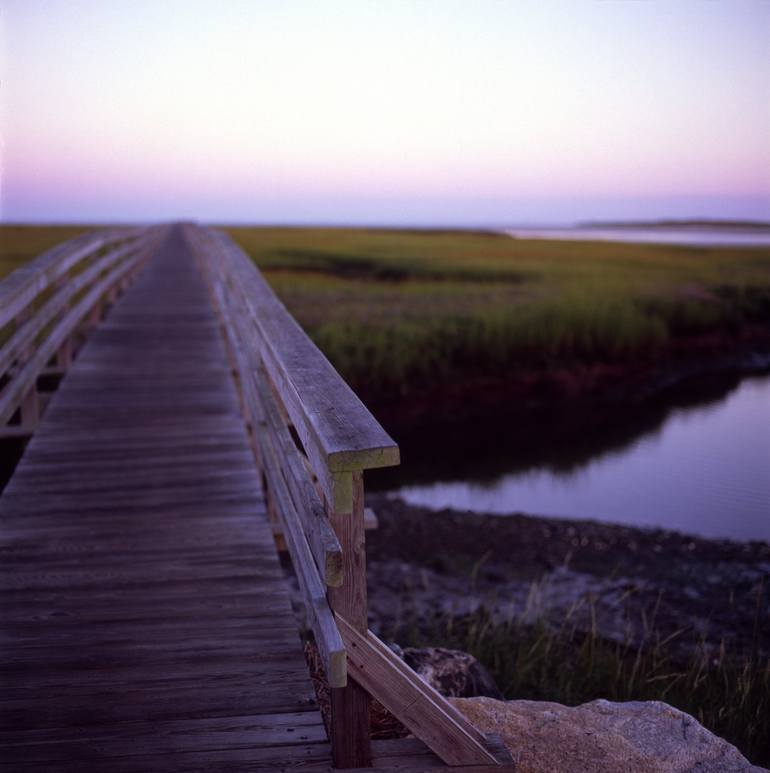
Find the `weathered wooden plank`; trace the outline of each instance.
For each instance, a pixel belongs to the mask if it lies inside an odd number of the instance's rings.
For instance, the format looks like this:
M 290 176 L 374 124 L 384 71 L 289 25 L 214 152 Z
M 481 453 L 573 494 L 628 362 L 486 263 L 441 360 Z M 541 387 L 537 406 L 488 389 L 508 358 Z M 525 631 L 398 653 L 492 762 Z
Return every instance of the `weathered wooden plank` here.
M 110 773 L 210 773 L 214 770 L 218 773 L 286 773 L 297 770 L 307 773 L 334 773 L 334 769 L 330 767 L 328 744 L 321 743 L 305 744 L 294 743 L 286 746 L 263 747 L 251 750 L 222 748 L 213 751 L 201 750 L 168 754 L 143 754 L 139 748 L 130 756 L 109 758 L 106 768 Z M 65 760 L 50 760 L 45 763 L 44 773 L 83 773 L 82 762 L 75 763 Z M 40 763 L 25 763 L 20 761 L 14 764 L 14 773 L 27 773 L 41 770 Z M 398 773 L 412 773 L 408 770 Z
M 120 231 L 109 231 L 85 234 L 55 247 L 19 268 L 0 282 L 0 329 L 8 324 L 33 301 L 35 297 L 84 259 L 106 245 L 117 242 L 133 235 L 134 229 L 124 229 Z
M 325 742 L 325 736 L 320 716 L 312 712 L 299 712 L 289 714 L 238 716 L 145 722 L 132 722 L 130 728 L 114 725 L 92 726 L 87 734 L 73 734 L 69 728 L 47 728 L 37 731 L 0 733 L 0 754 L 6 763 L 55 760 L 76 756 L 83 760 L 130 756 L 138 745 L 144 754 L 173 753 L 193 751 L 215 751 L 224 746 L 233 749 L 253 749 L 299 743 Z
M 29 690 L 30 696 L 5 699 L 0 707 L 0 727 L 33 728 L 44 728 L 56 723 L 62 728 L 62 722 L 104 724 L 119 722 L 167 720 L 179 717 L 180 706 L 184 706 L 185 715 L 189 718 L 297 712 L 316 712 L 315 695 L 305 680 L 296 682 L 284 679 L 273 684 L 260 684 L 258 690 L 241 677 L 229 680 L 219 679 L 216 684 L 206 685 L 191 684 L 165 687 L 156 691 L 153 702 L 144 701 L 142 692 L 133 690 L 123 694 L 121 701 L 109 700 L 109 693 L 74 693 L 65 689 L 57 693 L 47 690 L 47 700 L 44 704 Z
M 375 697 L 418 737 L 426 743 L 438 757 L 449 765 L 496 765 L 499 761 L 485 748 L 483 736 L 474 728 L 438 693 L 401 664 L 401 660 L 370 633 L 362 634 L 337 613 L 337 621 L 348 651 L 351 678 L 356 681 Z
M 230 339 L 230 348 L 238 368 L 244 408 L 254 430 L 260 434 L 260 440 L 255 442 L 259 454 L 260 444 L 270 444 L 272 452 L 272 459 L 280 468 L 301 523 L 304 534 L 310 546 L 323 582 L 329 586 L 340 585 L 342 563 L 340 546 L 320 500 L 308 476 L 300 454 L 289 434 L 288 428 L 282 421 L 268 382 L 259 360 L 258 352 L 249 349 L 248 338 L 242 327 L 244 320 L 239 307 L 231 303 L 228 297 L 221 294 L 221 287 L 215 283 L 214 292 L 225 321 L 225 328 Z
M 282 424 L 278 411 L 268 390 L 266 381 L 260 370 L 255 369 L 251 372 L 266 420 L 263 428 L 275 442 L 275 456 L 281 467 L 305 534 L 310 543 L 320 571 L 327 586 L 336 587 L 342 583 L 342 552 L 339 541 L 313 485 L 309 479 L 299 451 L 294 444 L 289 434 L 288 428 Z
M 70 369 L 0 501 L 0 683 L 0 760 L 14 770 L 133 770 L 219 769 L 218 761 L 253 760 L 265 770 L 275 770 L 287 760 L 308 760 L 328 768 L 330 754 L 302 653 L 287 586 L 273 546 L 258 479 L 215 316 L 189 250 L 178 232 L 169 235 L 137 280 L 93 333 Z
M 6 425 L 4 426 L 0 426 L 0 439 L 27 438 L 31 437 L 34 433 L 34 429 L 30 427 L 22 425 Z
M 258 393 L 255 371 L 261 371 L 272 355 L 262 347 L 255 344 L 260 334 L 251 319 L 251 309 L 239 283 L 227 287 L 227 276 L 223 274 L 221 265 L 218 273 L 213 260 L 203 261 L 209 267 L 214 293 L 224 318 L 226 328 L 231 344 L 231 349 L 237 365 L 244 402 L 245 415 L 252 421 L 264 425 L 264 413 Z M 328 469 L 328 460 L 323 451 L 300 426 L 299 432 L 303 435 L 304 449 L 310 458 L 310 465 L 326 498 L 338 512 L 350 511 L 352 492 L 347 484 L 349 476 L 336 474 Z M 279 387 L 276 391 L 278 401 L 281 391 Z M 272 392 L 274 388 L 272 384 L 267 388 Z
M 258 440 L 263 458 L 268 459 L 264 472 L 268 480 L 270 492 L 276 500 L 286 542 L 303 596 L 306 609 L 325 668 L 330 686 L 341 687 L 347 683 L 345 649 L 326 598 L 326 584 L 322 581 L 285 482 L 279 472 L 273 449 L 267 444 L 265 436 L 259 436 Z
M 132 258 L 114 268 L 91 288 L 86 295 L 70 308 L 58 322 L 45 341 L 40 345 L 35 354 L 5 388 L 0 398 L 0 423 L 5 423 L 10 419 L 25 394 L 34 387 L 38 375 L 68 336 L 73 332 L 88 309 L 112 284 L 138 266 L 141 255 Z
M 352 513 L 330 513 L 331 521 L 343 548 L 343 583 L 339 588 L 329 588 L 329 599 L 336 616 L 343 616 L 351 626 L 365 633 L 368 626 L 365 538 L 363 518 L 364 500 L 363 477 L 361 472 L 339 473 L 349 475 L 352 493 Z M 355 681 L 349 681 L 345 689 L 331 689 L 331 738 L 335 764 L 339 767 L 362 767 L 371 765 L 370 723 L 370 697 L 365 688 Z M 349 663 L 355 663 L 349 654 Z
M 207 246 L 211 249 L 217 246 L 227 271 L 228 288 L 240 287 L 247 299 L 253 320 L 260 334 L 253 342 L 262 349 L 271 377 L 282 390 L 281 396 L 298 431 L 302 429 L 310 442 L 319 445 L 325 455 L 328 468 L 332 471 L 352 470 L 399 464 L 398 448 L 354 393 L 342 380 L 328 361 L 312 343 L 277 298 L 246 255 L 224 233 L 214 233 Z
M 147 246 L 148 236 L 146 235 L 113 250 L 98 259 L 86 269 L 67 281 L 64 285 L 18 328 L 8 341 L 0 349 L 0 373 L 4 373 L 24 349 L 33 345 L 36 338 L 66 307 L 75 294 L 98 278 L 102 272 L 119 262 L 122 258 Z M 63 350 L 60 346 L 59 358 L 65 357 L 68 365 L 71 353 L 69 349 Z

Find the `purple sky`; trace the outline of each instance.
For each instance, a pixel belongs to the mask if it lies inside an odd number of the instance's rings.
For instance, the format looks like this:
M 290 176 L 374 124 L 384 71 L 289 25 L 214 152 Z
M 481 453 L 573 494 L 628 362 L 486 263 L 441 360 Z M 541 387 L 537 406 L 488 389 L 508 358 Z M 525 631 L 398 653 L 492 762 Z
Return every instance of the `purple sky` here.
M 596 218 L 716 217 L 770 219 L 770 2 L 751 2 L 407 2 L 120 2 L 6 0 L 0 11 L 0 127 L 2 131 L 0 215 L 4 221 L 151 220 L 186 217 L 230 222 L 472 224 L 557 223 Z

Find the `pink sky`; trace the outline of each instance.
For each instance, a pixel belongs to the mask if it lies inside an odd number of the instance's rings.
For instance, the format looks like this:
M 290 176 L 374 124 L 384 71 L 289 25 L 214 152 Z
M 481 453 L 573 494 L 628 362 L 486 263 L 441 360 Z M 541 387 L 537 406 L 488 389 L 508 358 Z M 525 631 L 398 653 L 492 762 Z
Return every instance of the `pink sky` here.
M 490 223 L 563 222 L 587 218 L 692 216 L 770 218 L 770 68 L 765 37 L 770 25 L 770 4 L 762 2 L 704 3 L 457 2 L 393 3 L 111 2 L 10 0 L 0 12 L 2 62 L 0 215 L 3 220 L 151 220 L 183 217 L 250 222 Z

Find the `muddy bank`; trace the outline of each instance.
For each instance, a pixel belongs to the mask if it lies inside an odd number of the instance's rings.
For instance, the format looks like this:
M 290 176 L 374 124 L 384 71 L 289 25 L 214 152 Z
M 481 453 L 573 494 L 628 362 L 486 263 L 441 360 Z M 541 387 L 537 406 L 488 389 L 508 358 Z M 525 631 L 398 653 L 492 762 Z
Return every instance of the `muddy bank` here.
M 525 371 L 505 381 L 458 384 L 429 396 L 405 399 L 399 415 L 396 406 L 375 408 L 375 413 L 401 447 L 402 466 L 367 473 L 367 490 L 391 490 L 402 486 L 448 480 L 492 481 L 511 471 L 544 468 L 557 472 L 570 472 L 596 457 L 629 448 L 642 436 L 660 430 L 674 411 L 718 404 L 749 375 L 770 374 L 770 331 L 764 331 L 764 336 L 752 335 L 730 352 L 723 352 L 717 343 L 702 341 L 702 356 L 683 356 L 652 368 L 641 365 L 579 367 L 538 373 Z
M 716 649 L 722 641 L 735 654 L 753 651 L 770 655 L 770 544 L 762 542 L 741 543 L 701 538 L 658 529 L 641 529 L 605 523 L 534 517 L 520 514 L 506 516 L 484 515 L 447 510 L 435 512 L 406 504 L 401 500 L 377 494 L 367 497 L 379 519 L 379 528 L 367 534 L 369 605 L 371 624 L 376 631 L 397 641 L 399 630 L 415 625 L 429 629 L 439 617 L 469 614 L 483 606 L 498 619 L 542 620 L 559 627 L 567 617 L 586 632 L 596 625 L 603 639 L 639 643 L 673 635 L 683 658 L 700 642 Z
M 592 363 L 545 361 L 537 365 L 524 363 L 499 377 L 472 377 L 472 368 L 468 368 L 469 378 L 387 399 L 373 390 L 361 389 L 361 396 L 385 427 L 397 434 L 411 434 L 415 431 L 426 432 L 435 426 L 458 425 L 495 416 L 523 416 L 546 412 L 560 405 L 581 408 L 596 406 L 629 411 L 681 387 L 689 389 L 695 379 L 708 388 L 709 382 L 770 371 L 770 328 L 766 325 L 747 325 L 739 333 L 724 332 L 674 339 L 661 354 L 647 357 L 641 356 L 625 361 Z

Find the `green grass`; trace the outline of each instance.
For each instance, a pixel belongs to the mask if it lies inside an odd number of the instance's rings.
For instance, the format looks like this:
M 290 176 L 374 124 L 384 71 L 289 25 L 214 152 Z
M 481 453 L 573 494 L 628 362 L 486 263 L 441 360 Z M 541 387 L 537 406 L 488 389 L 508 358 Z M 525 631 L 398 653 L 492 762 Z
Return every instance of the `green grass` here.
M 683 662 L 675 639 L 684 632 L 675 632 L 665 637 L 655 629 L 653 610 L 649 631 L 641 643 L 616 643 L 601 638 L 595 628 L 588 632 L 578 630 L 571 613 L 557 630 L 541 621 L 495 623 L 484 610 L 464 618 L 443 618 L 426 630 L 424 620 L 420 626 L 400 626 L 391 637 L 403 646 L 441 646 L 470 652 L 488 668 L 506 698 L 551 701 L 569 705 L 577 705 L 599 698 L 615 701 L 642 700 L 662 700 L 694 716 L 707 728 L 735 745 L 755 764 L 770 764 L 770 658 L 758 656 L 749 646 L 749 652 L 731 652 L 723 645 L 717 649 L 700 646 Z
M 59 243 L 72 238 L 90 229 L 88 226 L 78 225 L 0 225 L 0 279 L 25 263 Z
M 748 322 L 770 322 L 770 248 L 717 248 L 523 240 L 490 233 L 428 232 L 346 229 L 231 228 L 229 232 L 253 258 L 283 301 L 345 378 L 368 399 L 388 398 L 473 377 L 499 377 L 518 367 L 540 368 L 577 363 L 620 362 L 659 355 L 675 339 L 704 333 L 737 331 Z

